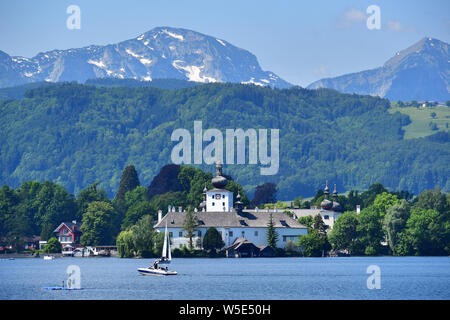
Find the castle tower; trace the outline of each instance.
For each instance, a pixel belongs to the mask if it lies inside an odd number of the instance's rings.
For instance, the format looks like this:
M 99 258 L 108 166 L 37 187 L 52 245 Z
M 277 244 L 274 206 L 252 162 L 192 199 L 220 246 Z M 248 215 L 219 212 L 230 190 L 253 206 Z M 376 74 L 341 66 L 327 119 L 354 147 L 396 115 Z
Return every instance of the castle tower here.
M 336 188 L 336 184 L 334 184 L 333 199 L 333 203 L 332 210 L 337 212 L 341 212 L 342 210 L 342 208 L 339 202 L 338 201 L 338 196 Z
M 228 181 L 222 174 L 222 164 L 219 160 L 216 165 L 216 177 L 212 178 L 211 182 L 214 187 L 213 189 L 206 191 L 206 212 L 217 212 L 221 211 L 226 212 L 230 212 L 233 207 L 233 193 L 225 188 L 228 182 Z
M 324 191 L 325 198 L 324 199 L 321 203 L 321 208 L 324 210 L 331 210 L 333 205 L 332 201 L 329 200 L 329 196 L 328 181 L 326 181 L 326 185 Z

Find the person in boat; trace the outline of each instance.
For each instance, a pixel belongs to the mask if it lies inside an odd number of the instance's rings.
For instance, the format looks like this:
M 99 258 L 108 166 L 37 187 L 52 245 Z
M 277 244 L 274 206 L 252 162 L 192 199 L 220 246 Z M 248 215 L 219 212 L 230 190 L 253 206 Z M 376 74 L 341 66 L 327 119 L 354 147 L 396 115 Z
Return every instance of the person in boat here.
M 155 260 L 153 264 L 153 268 L 156 269 L 158 269 L 158 260 Z

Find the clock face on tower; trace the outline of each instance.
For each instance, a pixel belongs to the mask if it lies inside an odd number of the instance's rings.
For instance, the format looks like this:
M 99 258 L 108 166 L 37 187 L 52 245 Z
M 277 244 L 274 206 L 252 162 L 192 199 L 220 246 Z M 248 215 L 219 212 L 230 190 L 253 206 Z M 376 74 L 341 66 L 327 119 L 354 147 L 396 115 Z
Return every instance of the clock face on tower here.
M 216 197 L 214 198 L 218 200 L 222 198 L 223 197 L 219 194 L 216 194 L 215 196 Z

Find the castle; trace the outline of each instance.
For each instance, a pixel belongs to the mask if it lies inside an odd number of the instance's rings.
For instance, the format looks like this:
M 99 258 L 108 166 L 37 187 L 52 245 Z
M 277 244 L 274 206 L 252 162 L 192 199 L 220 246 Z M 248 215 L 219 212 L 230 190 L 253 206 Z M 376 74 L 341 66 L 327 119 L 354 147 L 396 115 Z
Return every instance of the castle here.
M 208 228 L 212 227 L 216 228 L 221 235 L 226 247 L 231 246 L 237 239 L 244 238 L 259 247 L 267 246 L 267 228 L 271 215 L 275 230 L 278 234 L 278 241 L 276 246 L 283 249 L 289 241 L 293 240 L 296 244 L 299 237 L 307 234 L 307 228 L 296 221 L 287 214 L 276 210 L 270 211 L 249 210 L 244 208 L 238 193 L 235 202 L 233 198 L 233 192 L 224 188 L 229 181 L 222 175 L 222 165 L 219 161 L 216 166 L 216 175 L 211 181 L 213 188 L 209 190 L 203 189 L 203 200 L 199 205 L 199 209 L 195 212 L 198 222 L 194 244 L 204 236 Z M 174 207 L 169 207 L 167 212 L 163 217 L 160 211 L 158 215 L 158 221 L 154 228 L 163 233 L 167 222 L 168 231 L 174 248 L 180 248 L 184 245 L 188 246 L 188 240 L 186 237 L 186 231 L 182 231 L 186 215 L 186 212 L 179 209 L 177 212 Z

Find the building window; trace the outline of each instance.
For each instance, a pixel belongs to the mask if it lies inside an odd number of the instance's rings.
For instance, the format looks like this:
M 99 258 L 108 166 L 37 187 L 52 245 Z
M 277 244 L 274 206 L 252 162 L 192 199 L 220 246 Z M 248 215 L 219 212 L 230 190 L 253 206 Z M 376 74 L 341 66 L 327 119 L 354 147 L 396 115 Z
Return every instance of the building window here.
M 173 237 L 173 233 L 171 232 L 169 232 L 169 236 L 172 237 Z
M 233 231 L 229 231 L 229 236 L 232 237 L 233 235 Z
M 212 199 L 214 199 L 214 195 L 212 195 Z
M 198 237 L 201 237 L 202 233 L 201 230 L 198 230 Z
M 324 215 L 324 219 L 327 220 L 329 219 L 329 215 Z
M 212 206 L 215 206 L 215 204 L 216 203 L 212 202 Z
M 286 242 L 286 236 L 283 236 L 283 242 Z
M 222 205 L 225 206 L 225 202 L 224 201 Z
M 256 236 L 258 236 L 258 231 L 255 231 L 254 234 Z
M 222 198 L 225 198 L 225 195 L 222 195 Z
M 179 237 L 182 237 L 183 236 L 183 232 L 180 231 L 179 233 Z
M 241 233 L 242 237 L 245 237 L 245 231 L 242 231 Z
M 179 244 L 179 248 L 182 248 L 184 246 L 181 244 Z

